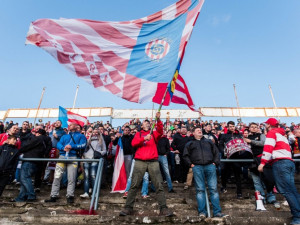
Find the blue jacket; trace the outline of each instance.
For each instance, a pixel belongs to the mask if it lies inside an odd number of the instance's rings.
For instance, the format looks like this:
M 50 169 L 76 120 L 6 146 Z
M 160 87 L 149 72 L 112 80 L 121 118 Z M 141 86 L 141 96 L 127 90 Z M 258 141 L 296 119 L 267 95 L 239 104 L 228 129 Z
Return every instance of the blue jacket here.
M 60 154 L 61 155 L 65 156 L 66 152 L 65 153 L 64 149 L 66 145 L 71 145 L 72 148 L 69 153 L 69 157 L 77 157 L 76 152 L 80 150 L 85 149 L 87 140 L 85 136 L 82 134 L 78 132 L 70 132 L 70 133 L 63 136 L 62 136 L 60 140 L 57 144 L 57 149 L 59 150 Z M 73 136 L 74 141 L 72 140 L 71 135 Z M 75 144 L 74 142 L 75 140 Z
M 49 133 L 49 137 L 51 138 L 52 143 L 52 147 L 55 148 L 57 147 L 57 144 L 62 136 L 65 135 L 66 135 L 66 133 L 63 128 L 58 128 L 60 129 L 55 129 L 56 135 L 59 137 L 55 138 L 53 135 L 53 131 L 55 130 L 53 130 Z

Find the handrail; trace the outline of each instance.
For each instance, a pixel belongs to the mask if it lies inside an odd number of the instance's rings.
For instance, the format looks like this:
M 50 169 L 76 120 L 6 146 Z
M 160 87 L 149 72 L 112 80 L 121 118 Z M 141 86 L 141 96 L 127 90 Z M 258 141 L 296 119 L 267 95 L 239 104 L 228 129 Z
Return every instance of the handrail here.
M 56 159 L 50 158 L 21 158 L 18 160 L 23 161 L 42 161 L 59 162 L 99 162 L 99 159 L 64 159 L 54 158 Z
M 37 161 L 42 162 L 40 161 L 63 162 L 98 162 L 98 166 L 97 173 L 93 190 L 89 212 L 91 215 L 93 206 L 96 211 L 98 207 L 99 196 L 101 180 L 103 168 L 103 158 L 97 159 L 61 159 L 55 158 L 57 159 L 49 158 L 20 158 L 21 161 Z

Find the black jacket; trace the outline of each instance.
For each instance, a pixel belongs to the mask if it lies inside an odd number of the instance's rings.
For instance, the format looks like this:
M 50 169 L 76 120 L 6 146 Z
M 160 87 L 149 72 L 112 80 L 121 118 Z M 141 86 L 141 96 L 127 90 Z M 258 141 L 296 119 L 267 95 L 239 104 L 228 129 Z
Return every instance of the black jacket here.
M 106 149 L 108 149 L 109 144 L 111 141 L 111 137 L 108 135 L 106 135 L 102 134 L 104 140 L 106 145 Z
M 264 143 L 266 138 L 264 134 L 254 133 L 256 134 L 250 134 L 247 138 L 251 140 L 250 146 L 251 144 L 251 149 L 254 157 L 255 157 L 262 154 L 264 146 Z
M 47 146 L 47 142 L 49 137 L 42 135 L 40 136 L 35 136 L 31 138 L 27 145 L 23 146 L 19 151 L 19 152 L 24 154 L 23 157 L 26 158 L 44 158 L 45 154 L 46 156 Z M 51 139 L 50 140 L 51 145 L 49 146 L 52 146 Z
M 241 139 L 243 138 L 241 134 L 237 131 L 233 132 L 228 131 L 226 134 L 221 134 L 219 137 L 219 145 L 218 145 L 220 153 L 222 154 L 222 157 L 224 157 L 224 153 L 225 145 L 226 143 L 233 139 L 241 138 Z
M 183 158 L 186 164 L 190 167 L 191 164 L 198 165 L 206 165 L 214 163 L 218 165 L 220 161 L 218 148 L 216 146 L 212 141 L 203 137 L 199 140 L 194 139 L 187 143 L 184 149 Z
M 177 133 L 176 133 L 173 138 L 173 142 L 172 142 L 171 146 L 173 149 L 174 150 L 179 150 L 180 154 L 183 154 L 184 149 L 186 144 L 190 141 L 190 138 L 187 136 L 182 136 L 181 134 Z
M 19 157 L 19 151 L 15 145 L 3 144 L 5 145 L 0 146 L 0 171 L 5 172 L 13 173 L 16 169 Z
M 121 138 L 123 147 L 124 155 L 133 155 L 134 153 L 134 148 L 133 148 L 131 143 L 134 137 L 134 136 L 130 134 L 131 135 L 123 135 Z M 118 143 L 119 137 L 117 137 L 113 143 L 115 145 L 119 144 Z
M 30 139 L 34 136 L 31 132 L 31 131 L 29 128 L 26 132 L 22 132 L 22 128 L 19 133 L 19 135 L 21 143 L 21 147 L 25 146 L 25 144 L 26 146 L 28 142 L 29 144 Z
M 158 155 L 167 155 L 170 151 L 170 144 L 168 138 L 164 137 L 161 137 L 159 140 L 157 145 Z

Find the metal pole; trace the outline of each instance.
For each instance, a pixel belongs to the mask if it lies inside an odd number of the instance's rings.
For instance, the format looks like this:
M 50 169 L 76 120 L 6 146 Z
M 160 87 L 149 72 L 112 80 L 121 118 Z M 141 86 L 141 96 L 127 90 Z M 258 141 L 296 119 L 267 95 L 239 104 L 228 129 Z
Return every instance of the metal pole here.
M 101 158 L 99 165 L 100 163 L 99 167 L 100 165 L 100 172 L 101 170 L 98 180 L 97 188 L 96 193 L 95 199 L 96 197 L 94 204 L 94 210 L 97 210 L 98 208 L 98 204 L 100 191 L 101 187 L 101 183 L 103 171 L 104 160 L 102 159 Z
M 152 119 L 154 116 L 154 103 L 153 101 L 152 110 Z
M 75 107 L 76 102 L 77 98 L 78 90 L 79 89 L 79 85 L 77 85 L 76 91 L 75 95 L 72 109 L 76 108 Z
M 269 88 L 273 102 L 276 112 L 278 120 L 280 121 L 280 119 L 277 106 L 275 100 L 272 90 L 271 85 L 269 85 Z
M 209 201 L 207 192 L 207 188 L 205 186 L 205 192 L 206 202 L 206 206 L 208 217 L 209 219 L 211 216 Z
M 239 103 L 237 95 L 236 88 L 235 84 L 233 84 L 235 96 L 238 110 L 239 114 L 239 118 L 241 121 L 241 115 Z
M 100 170 L 101 170 L 100 166 L 101 160 L 103 161 L 102 157 L 99 161 L 98 166 L 97 172 L 95 180 L 95 182 L 92 195 L 91 200 L 89 212 L 90 215 L 92 212 L 93 207 L 95 199 L 96 189 L 95 187 L 97 187 L 99 180 Z
M 23 161 L 36 161 L 40 162 L 44 161 L 51 162 L 99 162 L 99 159 L 64 159 L 54 158 L 56 159 L 52 158 L 21 158 L 18 160 Z
M 45 91 L 45 87 L 43 87 L 43 88 L 40 100 L 36 114 L 33 125 L 34 127 L 35 125 L 36 120 L 40 107 L 43 97 Z

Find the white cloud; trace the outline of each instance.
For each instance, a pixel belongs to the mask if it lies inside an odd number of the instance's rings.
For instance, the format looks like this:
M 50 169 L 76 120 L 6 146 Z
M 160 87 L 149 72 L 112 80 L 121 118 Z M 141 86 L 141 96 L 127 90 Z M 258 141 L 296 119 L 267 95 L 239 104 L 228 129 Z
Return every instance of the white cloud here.
M 217 16 L 213 16 L 211 20 L 211 24 L 214 26 L 219 26 L 217 25 L 224 24 L 230 22 L 232 16 L 230 15 L 232 14 L 225 14 L 227 15 Z

